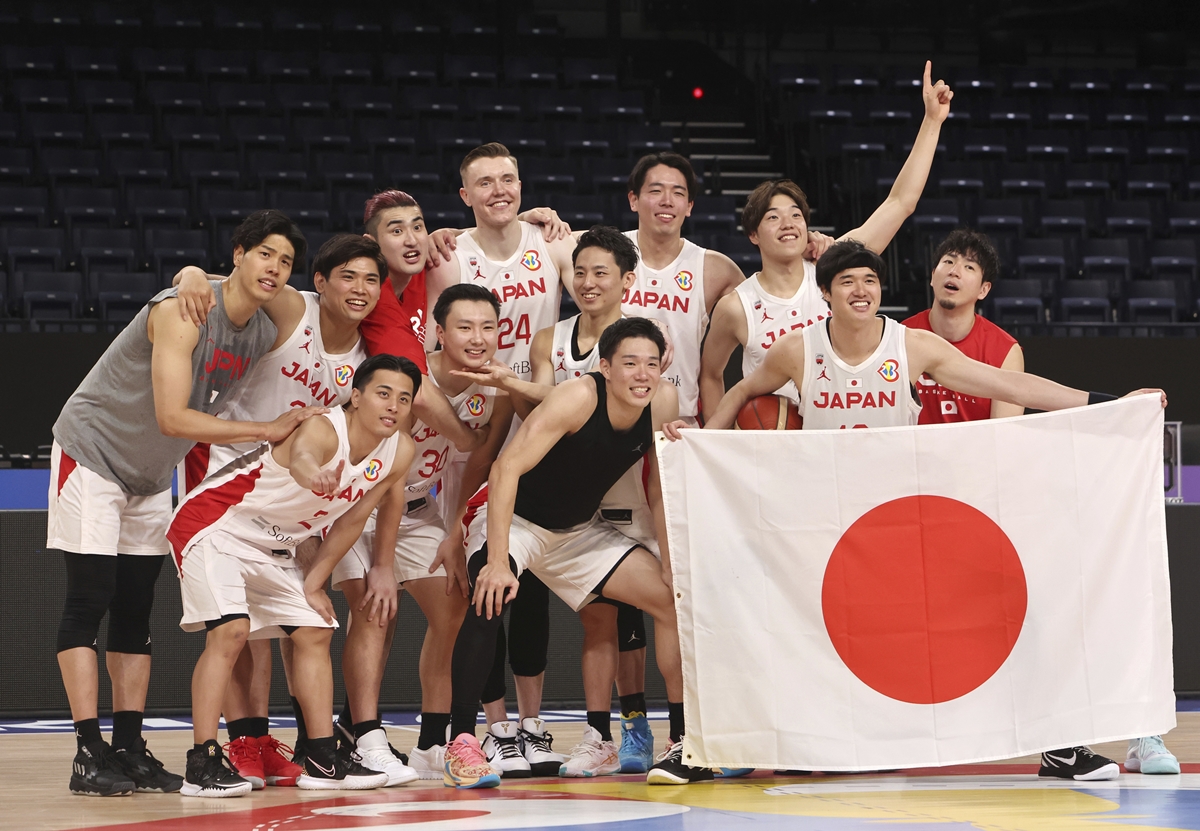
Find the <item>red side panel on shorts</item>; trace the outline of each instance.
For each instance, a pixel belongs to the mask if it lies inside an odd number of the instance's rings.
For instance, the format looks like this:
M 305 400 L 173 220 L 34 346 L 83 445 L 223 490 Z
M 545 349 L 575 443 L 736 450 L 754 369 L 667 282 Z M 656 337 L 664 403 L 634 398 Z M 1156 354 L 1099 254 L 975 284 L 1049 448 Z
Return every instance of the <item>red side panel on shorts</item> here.
M 250 492 L 261 475 L 261 465 L 249 472 L 240 474 L 220 485 L 212 487 L 183 502 L 172 521 L 167 533 L 177 567 L 181 568 L 183 553 L 195 537 L 218 521 L 230 507 L 239 504 L 246 494 Z
M 488 493 L 488 487 L 486 483 L 468 500 L 466 509 L 463 518 L 463 531 L 465 535 L 469 529 L 471 523 L 477 514 L 480 507 L 486 504 Z
M 57 495 L 60 495 L 66 481 L 77 466 L 77 462 L 65 453 L 60 450 L 59 471 L 57 486 Z
M 184 459 L 185 473 L 184 494 L 189 493 L 197 488 L 207 474 L 210 457 L 210 444 L 201 442 L 194 445 L 188 452 Z

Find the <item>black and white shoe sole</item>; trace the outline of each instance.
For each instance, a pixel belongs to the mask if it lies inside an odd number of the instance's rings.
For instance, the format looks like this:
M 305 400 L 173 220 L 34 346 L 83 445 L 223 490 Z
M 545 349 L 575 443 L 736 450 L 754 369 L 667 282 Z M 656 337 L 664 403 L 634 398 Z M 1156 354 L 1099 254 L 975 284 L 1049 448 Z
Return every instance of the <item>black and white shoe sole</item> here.
M 182 785 L 179 792 L 183 796 L 209 798 L 223 798 L 238 797 L 248 794 L 253 790 L 250 781 L 227 786 L 203 786 L 185 782 Z

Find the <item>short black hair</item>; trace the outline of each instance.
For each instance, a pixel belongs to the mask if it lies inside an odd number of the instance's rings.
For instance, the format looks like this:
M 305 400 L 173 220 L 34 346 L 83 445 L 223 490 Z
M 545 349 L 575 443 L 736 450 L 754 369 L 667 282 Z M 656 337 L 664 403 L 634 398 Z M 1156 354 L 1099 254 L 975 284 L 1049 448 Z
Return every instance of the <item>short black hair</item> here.
M 833 244 L 816 262 L 816 283 L 823 292 L 829 291 L 832 282 L 838 274 L 850 269 L 866 267 L 873 270 L 882 284 L 886 276 L 886 265 L 881 257 L 858 240 L 849 239 Z
M 300 270 L 307 253 L 307 245 L 305 237 L 299 227 L 283 212 L 273 209 L 266 209 L 254 212 L 241 222 L 234 231 L 231 240 L 232 250 L 241 247 L 244 252 L 248 252 L 262 243 L 267 237 L 277 234 L 286 238 L 293 247 L 292 271 Z
M 628 185 L 629 191 L 635 195 L 639 195 L 649 171 L 660 164 L 677 170 L 684 176 L 689 202 L 693 202 L 697 191 L 697 184 L 694 169 L 689 160 L 678 153 L 666 151 L 652 153 L 641 157 L 636 163 L 629 176 Z
M 358 234 L 343 233 L 335 235 L 326 241 L 316 253 L 312 267 L 313 275 L 320 274 L 328 278 L 333 270 L 348 263 L 352 260 L 360 258 L 367 258 L 374 261 L 381 281 L 388 275 L 388 266 L 378 244 L 374 239 Z
M 491 291 L 478 284 L 464 283 L 457 283 L 446 288 L 439 296 L 433 310 L 433 317 L 438 325 L 445 326 L 449 311 L 453 303 L 460 301 L 484 302 L 492 306 L 498 319 L 500 315 L 500 303 Z
M 661 331 L 653 321 L 643 317 L 627 317 L 614 322 L 603 331 L 598 342 L 598 358 L 611 362 L 614 353 L 620 342 L 629 338 L 644 338 L 656 344 L 661 359 L 667 347 Z
M 951 232 L 940 244 L 935 254 L 933 263 L 934 269 L 946 254 L 954 254 L 974 260 L 980 266 L 983 282 L 994 282 L 1000 275 L 1000 260 L 996 249 L 988 237 L 984 234 L 969 228 L 960 228 Z
M 630 238 L 614 227 L 603 225 L 595 225 L 581 235 L 572 256 L 572 264 L 574 264 L 582 250 L 589 248 L 598 248 L 611 253 L 622 274 L 635 271 L 637 267 L 639 257 L 637 247 Z
M 412 380 L 413 388 L 412 393 L 415 397 L 421 386 L 422 375 L 420 370 L 413 361 L 405 357 L 382 353 L 368 358 L 360 364 L 356 371 L 353 381 L 352 388 L 362 391 L 377 371 L 384 370 L 398 372 L 408 376 Z

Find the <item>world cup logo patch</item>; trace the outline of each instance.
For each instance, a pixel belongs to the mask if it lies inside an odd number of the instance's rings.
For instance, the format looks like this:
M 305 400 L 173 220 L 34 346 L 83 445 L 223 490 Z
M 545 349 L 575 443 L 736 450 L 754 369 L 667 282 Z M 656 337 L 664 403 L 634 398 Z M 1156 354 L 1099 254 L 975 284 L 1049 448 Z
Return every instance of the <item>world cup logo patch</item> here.
M 471 416 L 478 417 L 483 414 L 485 407 L 486 399 L 484 395 L 477 393 L 467 400 L 466 405 L 467 410 Z
M 533 271 L 540 269 L 541 263 L 538 254 L 536 250 L 531 249 L 524 252 L 521 262 L 526 269 Z
M 898 362 L 893 359 L 888 359 L 878 368 L 878 374 L 885 380 L 889 382 L 895 382 L 899 377 L 899 369 Z
M 380 474 L 382 467 L 382 462 L 378 459 L 372 459 L 366 466 L 364 469 L 364 476 L 368 481 L 373 482 L 377 480 Z
M 349 365 L 343 365 L 335 369 L 335 381 L 339 387 L 344 387 L 352 380 L 354 373 L 354 368 Z
M 675 281 L 681 290 L 686 291 L 690 291 L 693 286 L 693 276 L 691 272 L 685 271 L 680 271 L 675 277 Z

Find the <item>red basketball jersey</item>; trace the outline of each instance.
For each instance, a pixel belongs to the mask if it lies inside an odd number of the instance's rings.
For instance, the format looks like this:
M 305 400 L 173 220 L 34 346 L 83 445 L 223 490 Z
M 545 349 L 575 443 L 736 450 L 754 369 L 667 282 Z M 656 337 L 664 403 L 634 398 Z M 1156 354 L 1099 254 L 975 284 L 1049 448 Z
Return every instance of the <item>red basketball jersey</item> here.
M 360 332 L 371 355 L 390 354 L 408 358 L 414 362 L 424 375 L 429 375 L 424 345 L 426 304 L 427 300 L 425 272 L 413 275 L 399 300 L 396 296 L 390 278 L 386 278 L 382 284 L 380 298 L 376 308 L 360 323 Z

